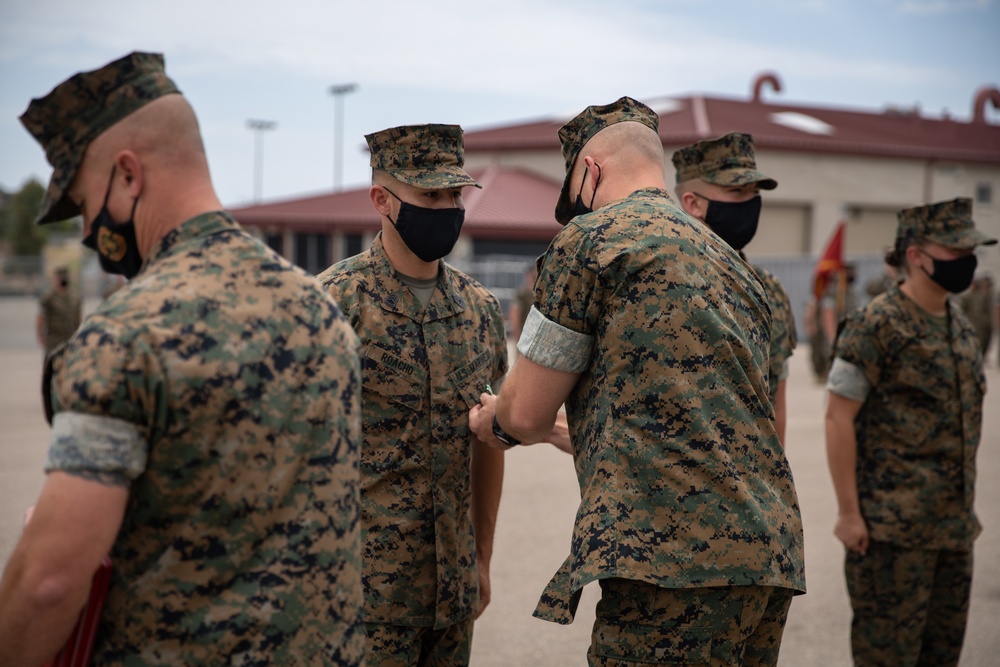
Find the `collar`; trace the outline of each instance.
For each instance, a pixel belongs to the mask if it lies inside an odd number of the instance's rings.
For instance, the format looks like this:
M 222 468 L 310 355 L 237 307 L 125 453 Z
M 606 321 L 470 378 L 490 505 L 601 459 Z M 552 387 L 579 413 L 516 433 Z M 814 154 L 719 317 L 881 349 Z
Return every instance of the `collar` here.
M 161 258 L 175 253 L 181 245 L 190 240 L 210 236 L 225 231 L 241 229 L 238 224 L 227 211 L 210 211 L 189 219 L 167 233 L 156 245 L 144 262 L 143 267 Z
M 432 321 L 453 316 L 464 311 L 466 307 L 465 300 L 461 293 L 461 286 L 456 272 L 442 260 L 440 261 L 436 287 L 430 301 L 425 309 L 409 287 L 400 279 L 398 274 L 389 261 L 379 231 L 369 251 L 368 266 L 373 282 L 373 291 L 383 310 L 403 315 L 417 322 Z

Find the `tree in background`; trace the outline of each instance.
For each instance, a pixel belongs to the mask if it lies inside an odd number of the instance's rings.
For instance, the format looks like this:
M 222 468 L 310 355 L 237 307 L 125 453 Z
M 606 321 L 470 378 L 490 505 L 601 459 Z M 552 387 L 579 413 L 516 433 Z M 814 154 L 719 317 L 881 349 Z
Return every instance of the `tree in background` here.
M 46 189 L 37 179 L 31 178 L 23 185 L 19 191 L 8 197 L 6 204 L 0 212 L 0 227 L 7 242 L 11 254 L 15 256 L 39 256 L 51 232 L 73 232 L 79 228 L 74 219 L 50 225 L 42 226 L 34 224 Z

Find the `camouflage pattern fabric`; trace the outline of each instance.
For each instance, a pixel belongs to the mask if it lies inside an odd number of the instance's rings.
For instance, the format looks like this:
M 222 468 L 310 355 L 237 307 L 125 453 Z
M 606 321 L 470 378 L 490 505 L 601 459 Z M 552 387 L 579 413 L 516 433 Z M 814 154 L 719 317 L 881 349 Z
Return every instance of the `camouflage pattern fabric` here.
M 40 308 L 45 320 L 45 329 L 44 346 L 47 353 L 69 340 L 80 322 L 81 314 L 81 303 L 79 298 L 67 289 L 62 291 L 52 289 L 45 294 L 40 301 Z
M 464 136 L 462 128 L 457 125 L 431 124 L 400 126 L 365 135 L 371 155 L 370 166 L 374 169 L 385 171 L 398 180 L 413 186 L 428 189 L 442 189 L 469 186 L 481 187 L 464 169 Z
M 972 248 L 978 245 L 994 245 L 998 241 L 975 229 L 972 217 L 972 202 L 970 198 L 961 197 L 951 200 L 902 210 L 897 213 L 897 240 L 910 239 L 931 241 L 950 248 Z
M 478 582 L 473 531 L 470 516 L 470 464 L 472 435 L 468 425 L 468 411 L 477 404 L 487 384 L 493 383 L 507 372 L 503 314 L 496 298 L 475 281 L 442 262 L 436 290 L 426 309 L 395 273 L 385 254 L 380 234 L 367 252 L 336 264 L 318 277 L 341 306 L 362 343 L 363 402 L 362 491 L 363 554 L 366 622 L 442 628 L 469 618 L 478 607 Z
M 366 623 L 366 629 L 369 648 L 366 667 L 467 667 L 470 661 L 474 622 L 471 617 L 463 621 L 438 629 L 423 627 Z
M 972 550 L 910 549 L 873 541 L 864 556 L 852 551 L 847 551 L 845 571 L 853 612 L 851 637 L 854 665 L 925 665 L 929 667 L 958 667 L 967 624 L 973 565 Z
M 772 666 L 776 664 L 792 593 L 787 589 L 758 586 L 742 586 L 686 589 L 667 589 L 640 582 L 623 579 L 601 580 L 602 597 L 598 603 L 592 642 L 588 657 L 589 667 L 626 667 L 632 665 L 666 664 L 701 665 L 708 667 L 729 667 L 736 665 Z
M 980 437 L 982 403 L 986 388 L 980 350 L 974 331 L 960 310 L 949 303 L 949 318 L 936 322 L 902 293 L 896 286 L 849 315 L 836 343 L 835 355 L 859 368 L 872 388 L 856 419 L 857 453 L 857 480 L 860 508 L 873 540 L 912 548 L 933 549 L 968 549 L 981 528 L 973 508 L 976 471 L 975 459 Z
M 645 189 L 568 223 L 539 260 L 534 305 L 551 322 L 595 338 L 590 362 L 566 402 L 581 497 L 569 557 L 545 591 L 534 615 L 558 622 L 571 622 L 581 588 L 593 580 L 612 577 L 632 579 L 667 588 L 727 586 L 775 586 L 804 591 L 802 526 L 791 472 L 776 434 L 766 380 L 771 319 L 764 290 L 750 267 L 709 229 L 683 212 L 663 189 Z
M 777 188 L 777 182 L 757 170 L 755 158 L 755 141 L 750 134 L 734 132 L 717 139 L 701 141 L 675 151 L 671 159 L 676 171 L 675 176 L 677 183 L 698 179 L 721 186 L 738 186 L 755 183 L 762 189 L 769 190 Z
M 778 279 L 770 271 L 752 263 L 751 267 L 757 275 L 765 291 L 772 317 L 771 324 L 768 372 L 768 395 L 772 405 L 776 399 L 777 388 L 783 374 L 786 361 L 791 357 L 797 344 L 797 340 L 794 316 L 788 295 Z
M 42 146 L 54 170 L 36 222 L 42 224 L 67 219 L 80 214 L 80 208 L 64 194 L 73 180 L 89 144 L 107 129 L 146 104 L 166 94 L 180 93 L 177 87 L 164 71 L 164 60 L 161 54 L 134 52 L 96 70 L 77 74 L 60 84 L 44 97 L 33 99 L 20 119 L 23 125 Z
M 972 287 L 956 299 L 959 305 L 972 325 L 977 337 L 985 361 L 992 335 L 994 311 L 997 307 L 994 296 L 991 292 L 991 287 L 987 284 L 981 283 L 977 278 Z
M 166 235 L 152 251 L 139 275 L 105 300 L 53 362 L 54 435 L 47 469 L 83 475 L 121 469 L 123 460 L 146 462 L 132 485 L 126 514 L 112 553 L 113 579 L 98 633 L 93 665 L 360 665 L 363 661 L 359 504 L 360 378 L 357 339 L 335 305 L 312 278 L 251 238 L 227 214 L 216 212 L 194 217 Z M 67 420 L 72 423 L 119 423 L 138 434 L 134 439 L 93 438 L 60 427 Z
M 561 127 L 558 133 L 566 168 L 566 176 L 555 208 L 555 219 L 562 224 L 566 224 L 573 216 L 573 203 L 570 199 L 570 179 L 577 157 L 588 141 L 601 131 L 611 125 L 621 122 L 638 122 L 650 128 L 654 131 L 658 131 L 659 116 L 646 105 L 630 97 L 625 96 L 608 105 L 592 105 Z

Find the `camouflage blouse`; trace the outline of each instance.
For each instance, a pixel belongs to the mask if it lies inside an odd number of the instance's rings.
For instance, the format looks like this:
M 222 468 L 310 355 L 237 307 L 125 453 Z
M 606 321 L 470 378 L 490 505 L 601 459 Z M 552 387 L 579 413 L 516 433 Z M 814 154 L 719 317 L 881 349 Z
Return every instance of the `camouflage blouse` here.
M 163 237 L 134 279 L 111 295 L 86 321 L 51 365 L 52 441 L 47 469 L 129 486 L 129 504 L 112 553 L 113 577 L 92 664 L 165 665 L 251 664 L 256 665 L 358 665 L 363 656 L 359 507 L 360 377 L 356 335 L 315 280 L 251 238 L 226 213 L 214 212 L 191 219 Z
M 802 526 L 791 471 L 775 432 L 766 379 L 771 321 L 765 291 L 750 267 L 707 228 L 681 211 L 664 190 L 647 188 L 568 223 L 539 260 L 534 303 L 551 328 L 570 331 L 569 340 L 589 340 L 588 360 L 566 403 L 581 496 L 569 557 L 547 588 L 534 614 L 551 621 L 571 622 L 582 586 L 597 579 L 617 577 L 643 581 L 667 588 L 749 585 L 778 586 L 804 591 Z M 518 347 L 535 361 L 553 368 L 551 360 L 531 357 L 531 343 Z
M 784 378 L 786 362 L 790 359 L 797 344 L 795 321 L 788 294 L 775 275 L 762 267 L 751 264 L 762 284 L 766 293 L 772 319 L 768 372 L 768 395 L 773 405 L 776 395 L 778 383 Z
M 468 411 L 477 404 L 487 384 L 494 383 L 507 372 L 507 360 L 503 316 L 498 300 L 476 281 L 441 262 L 436 289 L 426 308 L 397 275 L 385 255 L 380 235 L 368 251 L 334 265 L 319 277 L 340 305 L 361 340 L 363 386 L 362 507 L 365 622 L 441 628 L 471 617 L 478 607 L 478 585 L 473 528 L 470 517 L 471 484 L 470 470 L 472 434 L 468 424 Z
M 983 400 L 986 388 L 980 349 L 973 329 L 960 309 L 948 302 L 948 317 L 934 318 L 906 297 L 898 287 L 892 288 L 849 316 L 836 342 L 835 356 L 860 369 L 871 388 L 854 423 L 857 437 L 857 483 L 861 511 L 873 539 L 912 548 L 943 549 L 968 549 L 981 528 L 973 508 L 976 469 L 975 458 L 980 439 Z

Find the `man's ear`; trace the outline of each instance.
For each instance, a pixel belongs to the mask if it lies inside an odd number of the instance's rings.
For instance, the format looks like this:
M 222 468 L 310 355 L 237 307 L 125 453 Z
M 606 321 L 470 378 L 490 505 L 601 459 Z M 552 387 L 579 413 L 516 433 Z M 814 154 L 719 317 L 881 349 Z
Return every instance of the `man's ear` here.
M 706 212 L 705 201 L 690 191 L 685 191 L 680 196 L 680 202 L 684 210 L 690 215 L 703 222 Z
M 383 187 L 376 185 L 372 185 L 369 191 L 369 197 L 374 209 L 381 215 L 385 217 L 390 217 L 391 211 L 390 200 L 390 195 Z
M 138 198 L 142 192 L 144 181 L 142 167 L 138 158 L 135 153 L 129 150 L 122 150 L 115 155 L 114 162 L 116 169 L 116 176 L 123 181 L 130 194 L 134 198 Z

